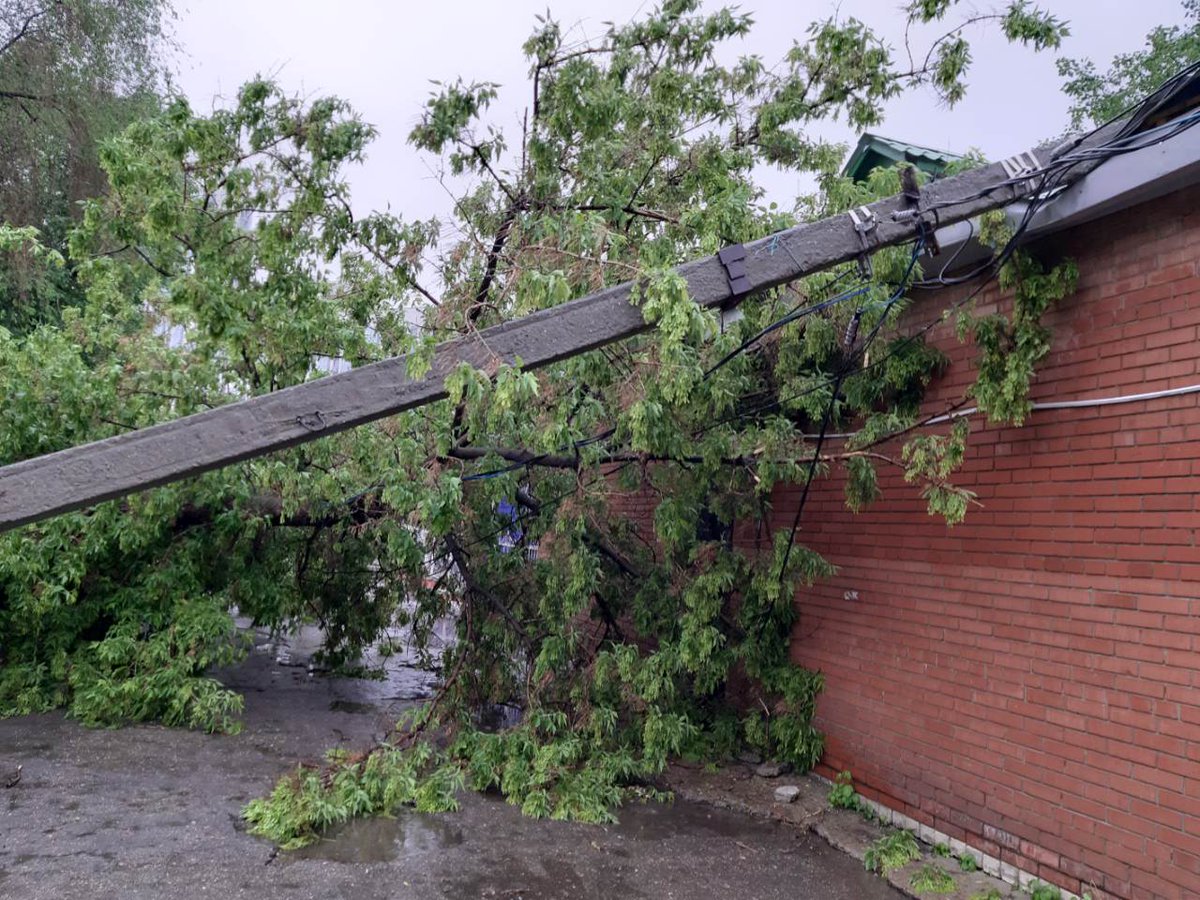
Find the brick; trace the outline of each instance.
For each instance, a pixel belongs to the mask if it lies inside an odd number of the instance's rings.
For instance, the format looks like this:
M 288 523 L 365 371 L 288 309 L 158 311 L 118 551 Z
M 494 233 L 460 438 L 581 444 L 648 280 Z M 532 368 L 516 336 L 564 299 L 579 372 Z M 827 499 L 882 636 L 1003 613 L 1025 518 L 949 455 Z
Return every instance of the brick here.
M 1100 898 L 1200 896 L 1200 700 L 1200 504 L 1200 406 L 1193 395 L 1116 406 L 1034 412 L 1023 429 L 973 421 L 968 460 L 954 482 L 975 491 L 984 505 L 952 530 L 929 518 L 914 488 L 893 472 L 879 473 L 884 497 L 860 517 L 845 512 L 838 475 L 812 486 L 806 542 L 841 567 L 836 581 L 803 592 L 793 657 L 826 673 L 817 722 L 828 733 L 830 772 L 849 767 L 863 787 L 976 846 L 1072 883 Z M 1200 371 L 1200 189 L 1193 188 L 1052 238 L 1054 252 L 1078 259 L 1082 285 L 1046 318 L 1055 338 L 1033 390 L 1043 400 L 1128 394 L 1192 384 Z M 950 368 L 927 391 L 926 410 L 942 410 L 971 384 L 974 349 L 958 345 L 950 328 L 941 325 L 927 339 L 948 353 Z M 953 294 L 916 299 L 906 312 L 899 330 L 918 328 Z M 773 528 L 789 528 L 798 491 L 778 490 L 772 500 Z M 980 308 L 1007 309 L 1008 303 L 992 285 L 979 296 Z M 734 532 L 739 545 L 752 550 L 759 535 L 747 527 Z M 630 515 L 650 521 L 654 497 Z M 842 599 L 848 589 L 860 592 L 855 604 Z

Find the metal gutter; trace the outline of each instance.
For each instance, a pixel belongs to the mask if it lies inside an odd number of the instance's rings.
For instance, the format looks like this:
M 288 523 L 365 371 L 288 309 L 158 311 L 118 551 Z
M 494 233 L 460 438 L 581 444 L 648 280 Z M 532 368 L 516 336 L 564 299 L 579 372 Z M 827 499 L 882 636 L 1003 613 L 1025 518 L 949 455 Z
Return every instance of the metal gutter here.
M 1156 145 L 1111 158 L 1044 205 L 1034 216 L 1025 234 L 1024 241 L 1033 240 L 1104 217 L 1200 183 L 1200 128 L 1191 128 Z M 992 252 L 976 240 L 978 220 L 950 225 L 939 229 L 936 234 L 941 250 L 930 269 L 936 270 L 937 261 L 948 261 L 958 253 L 953 272 L 984 259 Z M 1006 216 L 1014 226 L 1023 219 L 1029 203 L 1022 199 L 1005 207 Z

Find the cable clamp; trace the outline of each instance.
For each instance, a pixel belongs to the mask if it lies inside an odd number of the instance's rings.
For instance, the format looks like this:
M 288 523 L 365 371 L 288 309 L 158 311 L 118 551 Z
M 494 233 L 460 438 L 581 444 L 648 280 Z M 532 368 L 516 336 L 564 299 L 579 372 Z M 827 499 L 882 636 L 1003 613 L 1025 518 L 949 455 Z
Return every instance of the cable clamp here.
M 737 297 L 749 293 L 751 289 L 745 265 L 745 259 L 746 253 L 744 245 L 739 243 L 721 249 L 718 253 L 718 258 L 725 269 L 733 296 Z
M 863 279 L 870 279 L 873 275 L 873 269 L 870 256 L 872 249 L 868 236 L 876 229 L 878 222 L 874 212 L 864 205 L 850 210 L 848 214 L 856 231 L 862 251 L 857 258 L 859 273 Z
M 912 165 L 901 169 L 901 179 L 903 198 L 908 208 L 893 213 L 893 219 L 897 221 L 914 221 L 919 245 L 926 255 L 933 256 L 940 252 L 936 237 L 936 231 L 938 220 L 936 209 L 933 211 L 934 221 L 932 225 L 924 215 L 921 208 L 921 190 L 916 169 Z
M 1025 151 L 1002 161 L 1003 168 L 1010 179 L 1015 179 L 1027 176 L 1041 169 L 1042 165 L 1032 151 Z

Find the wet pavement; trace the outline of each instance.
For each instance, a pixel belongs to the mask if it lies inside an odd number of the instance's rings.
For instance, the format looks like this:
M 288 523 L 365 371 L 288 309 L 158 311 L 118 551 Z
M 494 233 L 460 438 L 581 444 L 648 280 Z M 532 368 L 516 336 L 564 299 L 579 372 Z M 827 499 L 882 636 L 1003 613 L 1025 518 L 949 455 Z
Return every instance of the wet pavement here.
M 154 726 L 92 731 L 55 713 L 0 721 L 0 772 L 24 765 L 19 785 L 0 791 L 0 898 L 30 898 L 291 898 L 547 900 L 551 898 L 787 898 L 791 900 L 871 900 L 903 896 L 808 832 L 695 803 L 633 805 L 620 811 L 620 824 L 606 827 L 530 820 L 501 800 L 465 794 L 459 812 L 429 816 L 402 810 L 395 818 L 353 822 L 303 851 L 276 853 L 269 843 L 243 833 L 239 810 L 300 760 L 314 760 L 329 746 L 364 747 L 387 729 L 400 709 L 432 690 L 431 678 L 402 657 L 389 660 L 386 680 L 342 679 L 312 675 L 302 655 L 260 638 L 257 651 L 222 678 L 246 697 L 245 730 L 237 736 L 212 736 Z

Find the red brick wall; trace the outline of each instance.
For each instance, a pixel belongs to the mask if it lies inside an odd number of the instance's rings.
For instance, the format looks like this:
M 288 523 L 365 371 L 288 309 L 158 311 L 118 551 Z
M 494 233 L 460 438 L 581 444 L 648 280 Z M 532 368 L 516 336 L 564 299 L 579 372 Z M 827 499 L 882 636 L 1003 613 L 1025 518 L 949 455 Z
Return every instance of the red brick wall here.
M 1200 555 L 1196 534 L 1200 480 L 1200 394 L 1102 407 L 1035 412 L 1023 428 L 993 427 L 974 419 L 967 463 L 956 482 L 976 492 L 982 504 L 954 529 L 928 516 L 916 490 L 891 472 L 880 472 L 884 498 L 860 516 L 846 512 L 837 478 L 813 486 L 800 538 L 841 567 L 838 577 L 803 592 L 793 652 L 796 662 L 825 671 L 827 688 L 819 704 L 819 724 L 829 737 L 824 773 L 849 769 L 863 793 L 997 857 L 1076 892 L 1125 898 L 1200 897 Z M 1200 383 L 1200 191 L 1189 190 L 1078 228 L 1037 248 L 1040 254 L 1068 253 L 1080 264 L 1080 289 L 1048 315 L 1055 341 L 1034 388 L 1035 400 L 1066 400 L 1140 393 Z M 969 380 L 972 353 L 944 329 L 932 335 L 954 360 L 927 400 L 931 414 L 959 398 Z M 797 495 L 793 489 L 775 496 L 773 527 L 789 527 Z M 946 302 L 945 294 L 916 302 L 907 315 L 910 324 L 928 320 Z

